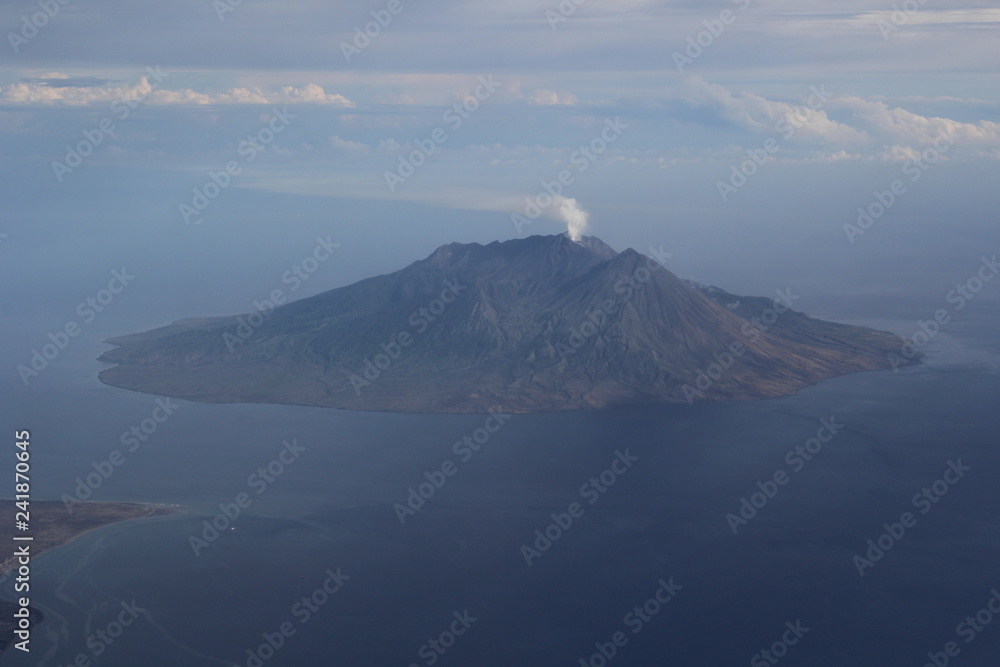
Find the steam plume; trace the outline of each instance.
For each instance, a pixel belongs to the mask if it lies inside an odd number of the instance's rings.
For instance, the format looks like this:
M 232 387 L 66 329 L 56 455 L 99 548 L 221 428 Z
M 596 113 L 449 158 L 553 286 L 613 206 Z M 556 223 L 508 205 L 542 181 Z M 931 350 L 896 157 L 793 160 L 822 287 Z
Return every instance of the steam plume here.
M 554 214 L 556 218 L 563 221 L 567 224 L 568 234 L 571 240 L 575 241 L 579 241 L 587 227 L 588 223 L 589 215 L 577 202 L 575 198 L 568 198 L 559 196 L 556 200 L 556 210 Z

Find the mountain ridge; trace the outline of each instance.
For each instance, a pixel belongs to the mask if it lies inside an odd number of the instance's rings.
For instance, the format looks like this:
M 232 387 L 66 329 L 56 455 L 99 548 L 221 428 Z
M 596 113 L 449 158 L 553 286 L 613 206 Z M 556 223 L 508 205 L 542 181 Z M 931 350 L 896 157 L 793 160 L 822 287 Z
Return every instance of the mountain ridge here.
M 146 332 L 108 339 L 116 347 L 99 358 L 118 365 L 99 372 L 100 381 L 113 386 L 206 402 L 290 403 L 351 409 L 411 412 L 483 412 L 498 405 L 508 412 L 533 412 L 696 400 L 764 398 L 787 395 L 827 377 L 890 366 L 886 355 L 904 342 L 894 334 L 818 320 L 790 309 L 792 304 L 759 297 L 738 297 L 718 288 L 694 286 L 630 247 L 620 253 L 593 236 L 574 241 L 563 234 L 480 244 L 448 244 L 401 269 L 283 305 L 249 323 L 252 315 L 180 321 Z M 768 325 L 758 318 L 771 311 L 776 319 Z

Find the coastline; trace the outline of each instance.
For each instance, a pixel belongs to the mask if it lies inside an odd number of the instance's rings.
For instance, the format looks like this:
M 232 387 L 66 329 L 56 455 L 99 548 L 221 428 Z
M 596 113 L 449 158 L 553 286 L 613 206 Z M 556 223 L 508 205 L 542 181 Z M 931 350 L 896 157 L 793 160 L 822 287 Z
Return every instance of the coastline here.
M 32 541 L 26 543 L 31 545 L 31 560 L 35 559 L 44 554 L 64 546 L 82 536 L 110 525 L 136 520 L 167 516 L 180 512 L 180 506 L 151 503 L 88 501 L 75 502 L 71 511 L 61 500 L 34 500 L 30 504 Z M 15 640 L 15 625 L 13 613 L 17 606 L 14 601 L 0 597 L 0 659 Z M 17 509 L 13 498 L 1 498 L 0 503 L 0 520 L 8 526 L 12 537 Z M 16 542 L 11 540 L 11 551 L 0 564 L 0 581 L 5 581 L 18 565 L 13 549 Z M 45 618 L 35 607 L 29 607 L 31 614 L 31 626 L 35 626 Z

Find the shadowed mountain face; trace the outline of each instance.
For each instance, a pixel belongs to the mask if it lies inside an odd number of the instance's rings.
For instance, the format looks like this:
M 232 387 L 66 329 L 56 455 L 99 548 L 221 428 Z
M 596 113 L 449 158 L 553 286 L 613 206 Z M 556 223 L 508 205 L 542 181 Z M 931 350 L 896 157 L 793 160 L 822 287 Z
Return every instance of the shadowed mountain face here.
M 682 281 L 654 261 L 630 249 L 619 253 L 592 236 L 573 243 L 566 235 L 540 236 L 485 245 L 452 243 L 401 270 L 275 308 L 237 317 L 185 320 L 151 331 L 108 340 L 117 347 L 99 359 L 117 365 L 100 372 L 100 379 L 109 385 L 197 401 L 280 403 L 405 412 L 482 412 L 497 406 L 508 412 L 548 411 L 676 401 L 765 398 L 790 394 L 805 386 L 840 374 L 890 367 L 888 353 L 898 352 L 904 341 L 893 334 L 818 320 L 789 309 L 795 295 L 779 292 L 777 298 L 741 297 Z

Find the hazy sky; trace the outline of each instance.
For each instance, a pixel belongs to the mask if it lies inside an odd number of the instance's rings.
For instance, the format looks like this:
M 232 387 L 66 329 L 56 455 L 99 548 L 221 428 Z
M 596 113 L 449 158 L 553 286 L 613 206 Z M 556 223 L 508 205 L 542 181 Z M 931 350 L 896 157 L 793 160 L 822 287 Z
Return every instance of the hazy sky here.
M 301 295 L 394 269 L 452 240 L 485 242 L 565 229 L 559 218 L 587 211 L 591 231 L 618 248 L 660 246 L 674 253 L 677 274 L 762 293 L 796 279 L 803 285 L 836 279 L 835 288 L 877 295 L 926 290 L 933 296 L 976 268 L 979 251 L 996 247 L 1000 145 L 1000 10 L 987 1 L 892 2 L 755 0 L 728 1 L 558 0 L 457 1 L 187 0 L 154 3 L 119 0 L 8 0 L 0 8 L 0 178 L 5 211 L 0 223 L 0 261 L 18 273 L 13 284 L 52 284 L 99 276 L 125 261 L 147 265 L 147 275 L 204 284 L 214 269 L 213 289 L 195 288 L 170 312 L 219 308 L 222 294 L 240 292 L 229 312 L 272 282 L 290 262 L 310 251 L 319 233 L 330 234 L 345 250 Z M 858 207 L 878 213 L 878 194 L 890 204 L 858 235 Z M 546 206 L 545 184 L 566 198 Z

